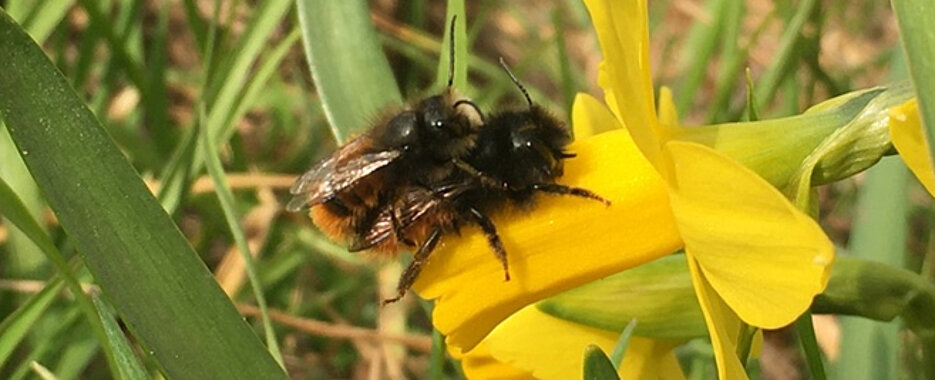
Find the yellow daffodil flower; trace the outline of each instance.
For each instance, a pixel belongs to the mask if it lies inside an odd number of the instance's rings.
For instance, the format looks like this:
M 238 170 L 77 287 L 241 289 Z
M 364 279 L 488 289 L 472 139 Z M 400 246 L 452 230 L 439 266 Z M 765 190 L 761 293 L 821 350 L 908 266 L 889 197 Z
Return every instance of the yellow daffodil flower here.
M 660 103 L 660 120 L 656 117 L 649 69 L 647 12 L 645 0 L 622 1 L 586 0 L 604 54 L 599 79 L 611 112 L 630 133 L 647 158 L 664 178 L 670 191 L 670 202 L 693 274 L 693 281 L 710 333 L 721 379 L 747 378 L 733 347 L 739 327 L 739 319 L 757 327 L 776 328 L 788 324 L 809 307 L 812 298 L 826 286 L 833 258 L 833 247 L 818 225 L 809 217 L 795 208 L 780 192 L 754 172 L 707 146 L 672 139 L 678 132 L 677 118 L 668 93 L 663 93 Z
M 795 206 L 776 187 L 795 182 L 796 165 L 770 171 L 771 158 L 788 156 L 782 148 L 797 149 L 793 162 L 801 162 L 833 129 L 812 130 L 809 141 L 788 141 L 778 148 L 751 152 L 727 137 L 742 129 L 703 129 L 706 141 L 693 140 L 693 128 L 679 126 L 669 92 L 662 91 L 657 116 L 650 73 L 646 3 L 642 0 L 586 0 L 604 55 L 598 80 L 605 93 L 606 104 L 582 94 L 575 101 L 572 118 L 577 141 L 569 148 L 579 156 L 569 160 L 560 182 L 594 191 L 612 202 L 610 207 L 574 197 L 540 196 L 532 218 L 517 210 L 492 215 L 508 254 L 512 280 L 504 282 L 502 269 L 482 234 L 469 231 L 462 237 L 445 237 L 412 288 L 423 297 L 436 300 L 432 320 L 456 356 L 467 354 L 465 364 L 485 362 L 470 355 L 491 354 L 521 364 L 520 356 L 510 356 L 491 331 L 510 331 L 499 326 L 504 321 L 533 302 L 685 248 L 694 286 L 714 347 L 721 379 L 747 378 L 734 346 L 741 322 L 764 328 L 776 328 L 789 324 L 808 308 L 814 296 L 826 287 L 834 248 L 817 224 Z M 917 127 L 910 104 L 893 111 L 894 144 L 897 132 Z M 470 351 L 488 337 L 477 353 Z M 536 371 L 532 365 L 519 365 L 528 371 Z M 898 129 L 899 119 L 909 126 Z

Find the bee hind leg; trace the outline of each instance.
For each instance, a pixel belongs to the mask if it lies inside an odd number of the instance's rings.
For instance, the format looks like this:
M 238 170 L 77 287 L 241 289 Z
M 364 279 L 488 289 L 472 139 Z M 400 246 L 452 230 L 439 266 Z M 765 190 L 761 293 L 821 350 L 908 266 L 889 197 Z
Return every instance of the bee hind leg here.
M 393 298 L 381 300 L 381 306 L 396 302 L 402 298 L 415 280 L 426 263 L 429 256 L 436 246 L 441 235 L 441 227 L 435 227 L 431 232 L 427 239 L 420 245 L 411 262 L 405 269 L 399 280 L 397 287 L 397 293 Z
M 412 240 L 405 237 L 403 227 L 400 222 L 395 212 L 390 212 L 390 217 L 392 222 L 394 234 L 397 241 L 402 243 L 410 247 L 414 247 L 417 245 Z
M 545 183 L 541 184 L 536 184 L 532 186 L 532 190 L 559 195 L 570 195 L 595 200 L 600 202 L 607 206 L 611 205 L 610 201 L 591 191 L 586 189 L 551 183 Z
M 506 252 L 497 232 L 494 224 L 491 219 L 475 208 L 471 208 L 469 211 L 475 222 L 480 226 L 486 237 L 491 248 L 503 267 L 506 282 L 510 280 L 509 266 Z

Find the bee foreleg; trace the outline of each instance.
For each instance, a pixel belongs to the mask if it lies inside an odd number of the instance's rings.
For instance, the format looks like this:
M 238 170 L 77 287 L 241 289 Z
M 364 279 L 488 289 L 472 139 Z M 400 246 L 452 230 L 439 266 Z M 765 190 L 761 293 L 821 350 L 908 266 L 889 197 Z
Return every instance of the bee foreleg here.
M 441 227 L 435 227 L 425 241 L 421 245 L 414 255 L 413 259 L 405 269 L 399 280 L 397 287 L 397 294 L 392 298 L 383 300 L 381 303 L 382 306 L 395 302 L 402 298 L 420 273 L 430 254 L 434 249 L 441 235 Z
M 536 184 L 531 187 L 534 190 L 552 194 L 563 195 L 570 195 L 595 200 L 601 202 L 606 206 L 610 206 L 612 202 L 591 191 L 586 189 L 557 184 L 545 183 L 543 184 Z
M 506 281 L 510 280 L 509 268 L 508 264 L 507 255 L 502 243 L 497 232 L 494 224 L 491 219 L 475 208 L 471 208 L 469 212 L 476 223 L 480 226 L 486 237 L 497 258 L 502 263 Z

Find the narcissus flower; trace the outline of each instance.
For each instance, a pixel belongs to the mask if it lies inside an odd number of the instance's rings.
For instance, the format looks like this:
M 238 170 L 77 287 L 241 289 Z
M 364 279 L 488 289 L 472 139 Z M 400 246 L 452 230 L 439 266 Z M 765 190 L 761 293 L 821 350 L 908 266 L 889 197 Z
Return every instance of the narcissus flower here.
M 620 333 L 584 325 L 555 317 L 541 311 L 534 305 L 530 305 L 511 316 L 497 327 L 474 349 L 460 357 L 463 369 L 467 378 L 488 379 L 568 379 L 581 378 L 585 348 L 592 344 L 598 346 L 606 353 L 611 353 Z M 673 350 L 682 341 L 676 340 L 657 340 L 632 336 L 618 371 L 622 379 L 644 379 L 655 378 L 674 379 L 683 378 Z
M 853 139 L 830 139 L 833 135 L 857 129 L 855 112 L 874 112 L 871 116 L 887 115 L 888 108 L 906 101 L 910 92 L 895 90 L 888 101 L 877 101 L 886 90 L 873 90 L 840 98 L 826 107 L 818 106 L 801 116 L 802 128 L 779 128 L 794 122 L 777 121 L 691 128 L 679 126 L 669 92 L 662 91 L 657 116 L 650 73 L 646 3 L 641 0 L 586 0 L 604 55 L 598 80 L 605 93 L 605 103 L 583 94 L 575 100 L 572 119 L 577 141 L 569 148 L 579 156 L 569 160 L 560 182 L 594 191 L 612 202 L 611 208 L 578 198 L 541 196 L 533 213 L 506 211 L 493 216 L 508 254 L 512 280 L 505 283 L 502 270 L 481 233 L 466 233 L 463 238 L 445 238 L 412 288 L 423 297 L 436 300 L 433 318 L 436 328 L 446 335 L 449 348 L 459 354 L 469 353 L 487 336 L 483 349 L 495 356 L 509 356 L 496 348 L 498 325 L 509 317 L 521 320 L 528 304 L 685 248 L 695 290 L 711 337 L 721 378 L 746 378 L 743 367 L 734 352 L 740 321 L 763 328 L 777 328 L 794 321 L 826 286 L 834 248 L 819 226 L 788 199 L 811 187 L 813 178 L 835 179 L 858 171 L 878 160 L 889 144 L 888 135 L 869 145 L 860 133 Z M 861 149 L 871 146 L 870 158 L 853 165 L 849 159 L 854 140 Z M 913 110 L 894 109 L 894 120 L 905 119 L 911 131 Z M 827 160 L 824 149 L 840 155 Z M 887 107 L 876 113 L 868 104 Z M 764 132 L 774 133 L 775 138 L 764 140 Z

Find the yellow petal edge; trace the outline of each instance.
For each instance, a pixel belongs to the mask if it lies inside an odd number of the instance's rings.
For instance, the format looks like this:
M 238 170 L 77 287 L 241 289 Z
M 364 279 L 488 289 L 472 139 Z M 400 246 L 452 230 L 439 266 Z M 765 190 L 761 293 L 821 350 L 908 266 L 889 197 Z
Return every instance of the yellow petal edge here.
M 685 243 L 686 251 L 690 251 L 710 284 L 730 307 L 747 323 L 764 328 L 779 328 L 792 322 L 809 307 L 814 296 L 823 291 L 827 283 L 834 253 L 832 244 L 815 221 L 792 205 L 780 192 L 750 170 L 709 148 L 698 144 L 672 141 L 666 144 L 666 153 L 672 160 L 675 182 L 671 195 L 672 207 Z
M 747 374 L 736 353 L 736 342 L 738 337 L 740 322 L 737 316 L 718 295 L 705 278 L 698 264 L 689 251 L 686 251 L 694 289 L 705 318 L 717 364 L 718 372 L 718 378 L 722 379 L 737 380 L 748 379 Z
M 928 142 L 920 122 L 916 98 L 903 104 L 889 109 L 890 121 L 889 125 L 891 141 L 906 164 L 923 185 L 930 195 L 935 196 L 935 169 L 933 165 Z
M 554 317 L 542 312 L 533 304 L 516 313 L 499 325 L 484 341 L 494 358 L 518 368 L 531 372 L 534 377 L 541 379 L 572 379 L 581 377 L 585 348 L 590 344 L 595 344 L 608 354 L 612 351 L 619 333 L 586 326 Z
M 655 162 L 659 153 L 659 144 L 656 131 L 657 124 L 654 106 L 654 100 L 650 69 L 647 2 L 643 0 L 585 0 L 585 4 L 590 14 L 600 44 L 604 59 L 599 68 L 598 83 L 605 92 L 605 101 L 616 116 L 630 131 L 636 143 L 651 162 Z

